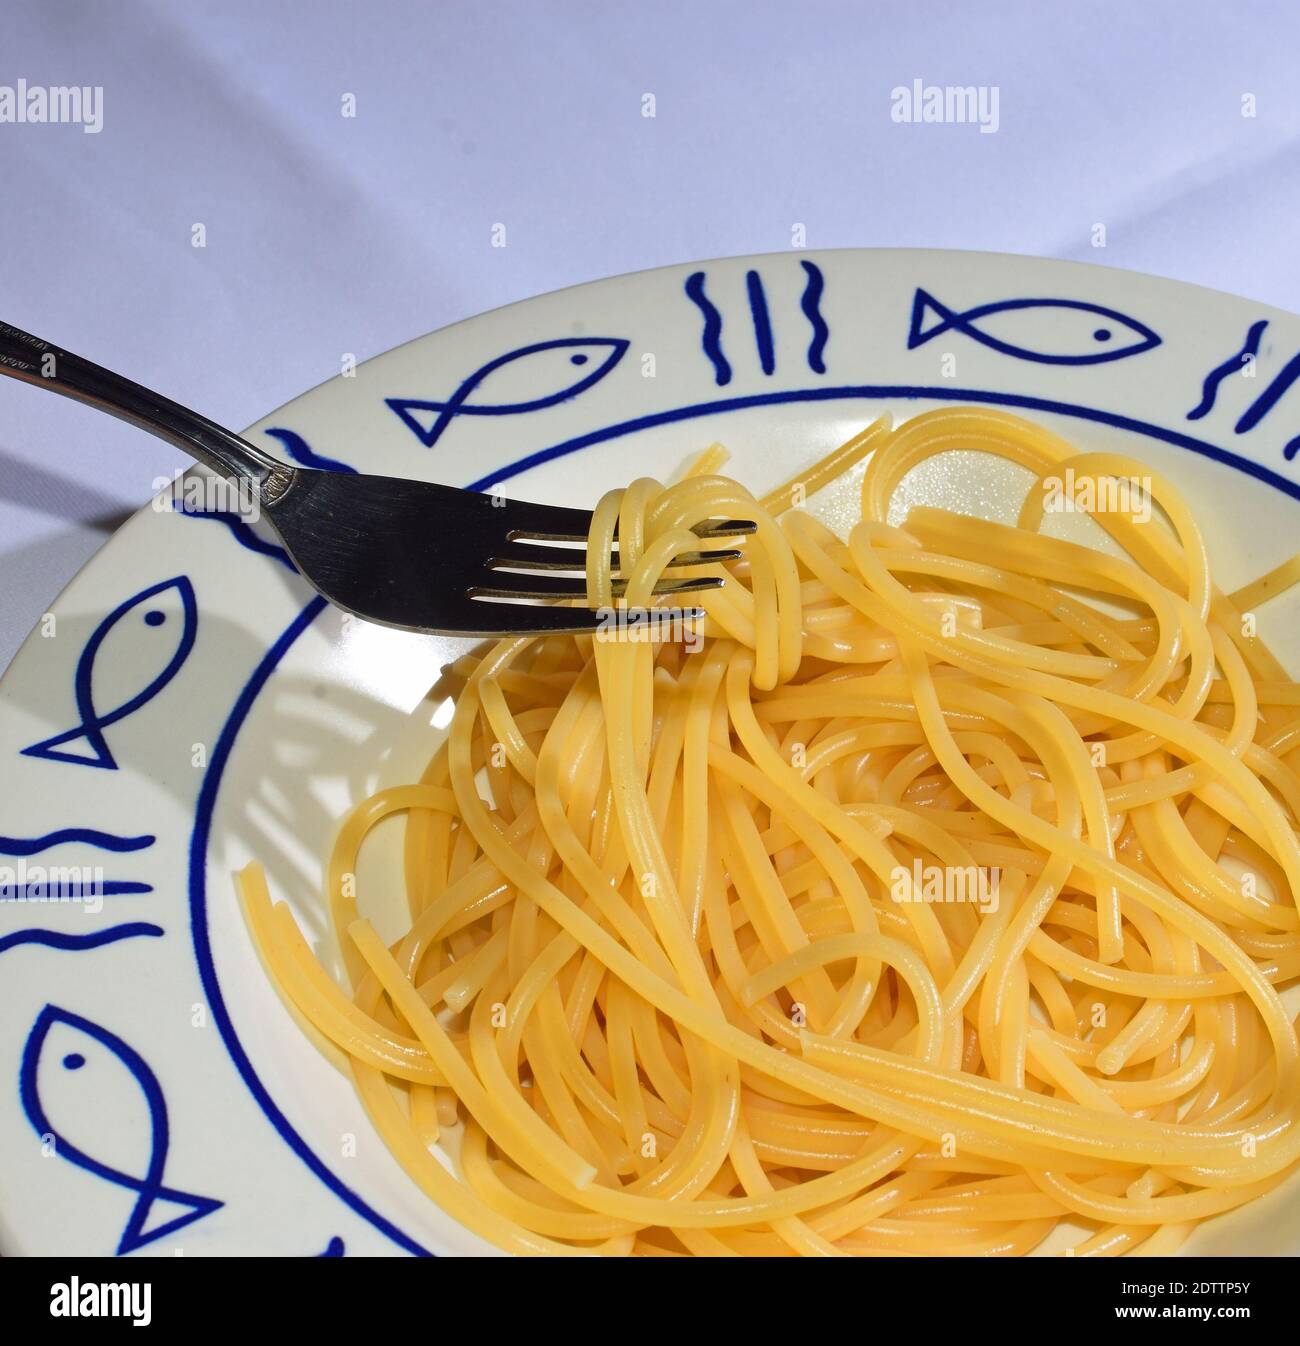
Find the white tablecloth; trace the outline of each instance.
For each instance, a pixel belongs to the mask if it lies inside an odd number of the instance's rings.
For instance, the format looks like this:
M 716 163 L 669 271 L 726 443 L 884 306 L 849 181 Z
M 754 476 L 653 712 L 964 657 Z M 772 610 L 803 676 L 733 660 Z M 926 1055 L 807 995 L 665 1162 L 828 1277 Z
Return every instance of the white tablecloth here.
M 1186 279 L 1300 310 L 1299 4 L 1178 0 L 861 3 L 796 0 L 495 0 L 484 4 L 253 0 L 196 3 L 6 0 L 0 44 L 0 86 L 102 86 L 102 129 L 0 121 L 0 317 L 114 367 L 237 428 L 338 371 L 345 352 L 362 358 L 472 313 L 573 282 L 671 262 L 788 247 L 799 224 L 809 247 L 896 245 L 1001 250 L 1089 260 Z M 69 577 L 179 463 L 173 449 L 82 407 L 0 378 L 0 667 Z M 896 122 L 894 90 L 916 82 L 997 89 L 998 127 Z M 507 247 L 491 246 L 496 224 L 505 224 Z

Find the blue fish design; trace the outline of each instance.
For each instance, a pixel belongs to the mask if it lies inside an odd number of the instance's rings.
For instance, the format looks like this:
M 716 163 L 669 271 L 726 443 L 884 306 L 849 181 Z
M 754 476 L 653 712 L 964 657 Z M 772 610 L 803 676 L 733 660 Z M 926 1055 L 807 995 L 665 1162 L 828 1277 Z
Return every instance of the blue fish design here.
M 1020 359 L 1047 364 L 1088 365 L 1104 363 L 1139 354 L 1161 344 L 1161 338 L 1148 326 L 1115 310 L 1081 301 L 1062 299 L 1026 298 L 987 303 L 958 314 L 923 289 L 918 288 L 914 298 L 907 346 L 911 350 L 949 332 L 959 332 L 998 352 Z M 1033 337 L 1032 312 L 1049 311 L 1055 327 L 1068 317 L 1068 331 L 1054 332 L 1050 340 L 1059 348 L 1050 351 L 1024 344 Z
M 23 755 L 103 769 L 117 769 L 117 764 L 102 731 L 144 707 L 169 683 L 183 665 L 194 645 L 198 618 L 194 592 L 190 580 L 182 575 L 160 582 L 124 601 L 101 621 L 83 649 L 74 674 L 74 695 L 80 722 L 71 729 L 22 749 Z M 181 604 L 180 629 L 174 637 L 174 649 L 159 672 L 141 691 L 102 715 L 95 706 L 93 690 L 95 660 L 106 639 L 119 624 L 138 614 L 142 628 L 161 628 L 168 621 L 168 614 L 150 602 L 175 589 Z M 71 751 L 63 746 L 84 742 L 86 751 Z
M 626 352 L 630 343 L 627 339 L 606 337 L 570 337 L 532 344 L 507 353 L 481 366 L 466 378 L 446 401 L 392 398 L 384 401 L 427 447 L 435 445 L 453 419 L 461 415 L 494 416 L 522 414 L 544 409 L 580 395 L 610 373 Z M 554 392 L 520 401 L 477 402 L 469 400 L 489 378 L 507 367 L 511 373 L 525 373 L 534 381 L 550 370 L 548 382 L 561 384 Z M 574 368 L 584 371 L 578 378 L 571 378 Z M 589 370 L 585 369 L 595 359 L 599 360 Z
M 25 1045 L 20 1070 L 20 1097 L 27 1117 L 39 1135 L 52 1138 L 58 1155 L 77 1167 L 136 1194 L 136 1200 L 115 1251 L 119 1255 L 132 1252 L 182 1228 L 220 1208 L 223 1202 L 165 1186 L 162 1181 L 169 1145 L 168 1116 L 163 1094 L 154 1073 L 134 1049 L 106 1028 L 74 1013 L 48 1003 L 39 1014 Z M 55 1028 L 78 1049 L 64 1052 L 59 1063 L 65 1071 L 80 1071 L 92 1062 L 94 1067 L 87 1071 L 86 1088 L 91 1089 L 96 1075 L 106 1064 L 105 1051 L 132 1074 L 146 1103 L 150 1122 L 150 1156 L 144 1175 L 130 1174 L 92 1157 L 61 1134 L 46 1113 L 40 1090 L 42 1058 Z M 181 1207 L 181 1212 L 150 1228 L 145 1228 L 156 1207 Z M 94 1114 L 94 1098 L 88 1098 L 83 1111 Z

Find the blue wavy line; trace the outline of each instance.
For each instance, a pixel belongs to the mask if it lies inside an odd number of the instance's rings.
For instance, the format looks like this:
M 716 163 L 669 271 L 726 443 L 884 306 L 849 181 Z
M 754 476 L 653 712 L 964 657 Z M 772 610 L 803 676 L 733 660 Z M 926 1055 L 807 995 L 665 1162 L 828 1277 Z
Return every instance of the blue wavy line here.
M 824 287 L 823 273 L 815 264 L 804 259 L 801 264 L 807 274 L 808 280 L 800 302 L 801 308 L 813 330 L 813 337 L 807 352 L 807 361 L 810 368 L 818 374 L 824 374 L 826 370 L 823 354 L 829 335 L 829 329 L 820 311 L 820 302 Z
M 285 550 L 277 545 L 269 543 L 258 537 L 245 520 L 232 511 L 197 511 L 183 510 L 179 512 L 189 517 L 210 520 L 224 524 L 238 543 L 250 551 L 273 558 L 283 564 L 296 575 L 297 571 Z
M 1240 434 L 1248 432 L 1268 414 L 1280 399 L 1300 377 L 1300 355 L 1296 355 L 1284 367 L 1260 396 L 1251 405 L 1234 426 L 1234 432 Z
M 750 270 L 746 277 L 747 289 L 757 348 L 763 373 L 769 376 L 775 371 L 775 352 L 770 317 L 761 278 L 757 270 Z
M 685 293 L 699 309 L 704 319 L 704 327 L 702 335 L 702 345 L 704 352 L 714 366 L 716 383 L 720 386 L 728 385 L 732 376 L 732 370 L 721 348 L 720 337 L 722 326 L 721 314 L 704 293 L 705 272 L 700 271 L 690 274 L 685 283 Z
M 0 939 L 0 954 L 20 945 L 33 944 L 64 951 L 77 951 L 95 948 L 135 937 L 160 937 L 165 933 L 160 926 L 144 922 L 128 922 L 92 933 L 76 935 L 40 928 L 30 928 L 17 931 Z
M 148 834 L 134 837 L 119 836 L 94 829 L 66 828 L 34 838 L 19 838 L 0 835 L 0 854 L 26 857 L 65 843 L 83 843 L 109 852 L 122 853 L 144 849 L 152 845 L 157 838 Z
M 1216 400 L 1218 387 L 1224 379 L 1241 370 L 1244 357 L 1257 355 L 1263 333 L 1268 325 L 1268 320 L 1259 320 L 1251 325 L 1241 350 L 1211 371 L 1206 377 L 1203 383 L 1201 403 L 1186 415 L 1189 420 L 1199 420 L 1211 412 Z
M 296 463 L 315 469 L 355 474 L 357 469 L 341 461 L 320 454 L 313 450 L 302 436 L 291 430 L 280 428 L 269 428 L 264 432 L 279 439 L 285 450 Z

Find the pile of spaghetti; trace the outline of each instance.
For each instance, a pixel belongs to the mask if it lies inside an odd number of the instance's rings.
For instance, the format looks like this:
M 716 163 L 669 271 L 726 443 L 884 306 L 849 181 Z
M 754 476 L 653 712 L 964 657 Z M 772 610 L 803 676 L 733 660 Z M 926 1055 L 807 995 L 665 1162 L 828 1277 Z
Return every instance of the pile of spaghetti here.
M 630 607 L 646 606 L 670 559 L 699 545 L 691 526 L 717 516 L 755 519 L 742 559 L 711 567 L 728 582 L 704 595 L 704 640 L 556 636 L 505 640 L 460 664 L 451 729 L 419 782 L 381 790 L 345 820 L 325 884 L 347 988 L 328 975 L 256 865 L 240 875 L 245 911 L 266 966 L 310 1033 L 343 1052 L 372 1121 L 415 1181 L 453 1218 L 503 1249 L 520 1253 L 849 1255 L 1169 1252 L 1200 1222 L 1269 1192 L 1300 1162 L 1300 1049 L 1280 991 L 1300 977 L 1300 690 L 1254 633 L 1254 608 L 1297 580 L 1294 561 L 1232 595 L 1214 587 L 1202 533 L 1178 494 L 1141 462 L 1077 449 L 1043 428 L 995 411 L 959 408 L 918 415 L 895 430 L 884 419 L 762 501 L 721 475 L 712 449 L 671 487 L 641 479 L 597 506 L 588 547 L 588 602 L 613 606 L 613 538 Z M 891 499 L 915 465 L 954 449 L 999 455 L 1033 474 L 1015 527 L 927 506 L 889 523 Z M 359 913 L 353 882 L 366 833 L 403 811 L 410 932 L 390 946 Z M 1044 511 L 1064 480 L 1085 509 L 1127 481 L 1143 492 L 1093 517 L 1110 541 L 1093 548 L 1044 532 Z M 866 459 L 860 519 L 842 539 L 799 506 L 804 497 Z M 453 1172 L 433 1150 L 441 1136 L 456 1156 Z

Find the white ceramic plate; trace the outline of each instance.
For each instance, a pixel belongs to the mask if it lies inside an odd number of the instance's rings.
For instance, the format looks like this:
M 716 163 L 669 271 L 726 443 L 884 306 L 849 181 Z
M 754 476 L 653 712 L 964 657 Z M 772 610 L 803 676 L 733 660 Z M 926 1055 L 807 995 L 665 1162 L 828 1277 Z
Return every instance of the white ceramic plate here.
M 261 972 L 234 899 L 231 872 L 258 856 L 313 938 L 321 934 L 320 865 L 346 804 L 383 783 L 412 779 L 433 748 L 441 712 L 424 694 L 459 644 L 350 622 L 312 596 L 261 531 L 145 507 L 65 589 L 0 685 L 0 1248 L 6 1253 L 309 1254 L 482 1251 L 483 1246 L 422 1197 L 371 1129 L 349 1083 L 304 1039 Z M 884 409 L 901 419 L 943 402 L 1009 406 L 1093 448 L 1123 448 L 1168 474 L 1188 495 L 1210 537 L 1218 578 L 1232 588 L 1296 550 L 1300 467 L 1285 455 L 1300 439 L 1300 319 L 1262 305 L 1173 282 L 1082 265 L 992 255 L 915 251 L 845 251 L 732 259 L 620 277 L 533 299 L 424 337 L 304 395 L 253 428 L 253 441 L 301 461 L 506 490 L 533 499 L 582 504 L 639 474 L 665 475 L 714 439 L 733 450 L 732 473 L 763 489 L 834 446 Z M 1300 1252 L 1300 1191 L 1292 1187 L 1203 1228 L 1188 1247 L 1199 1251 Z M 918 474 L 919 495 L 1009 516 L 1019 484 L 970 460 Z M 1265 609 L 1264 633 L 1294 669 L 1300 666 L 1295 620 Z M 100 879 L 100 900 L 43 902 L 41 883 Z M 816 505 L 834 521 L 840 506 L 833 494 Z

